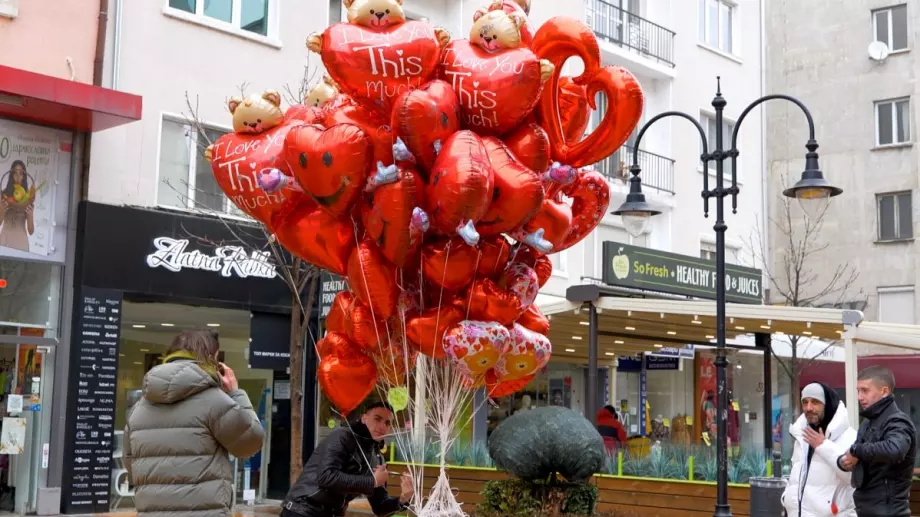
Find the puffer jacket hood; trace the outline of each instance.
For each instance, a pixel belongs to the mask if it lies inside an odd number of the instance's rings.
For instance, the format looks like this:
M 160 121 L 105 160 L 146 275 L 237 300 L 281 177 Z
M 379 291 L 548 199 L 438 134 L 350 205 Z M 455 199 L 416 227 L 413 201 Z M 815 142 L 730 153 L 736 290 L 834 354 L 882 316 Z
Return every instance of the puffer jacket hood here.
M 181 401 L 210 388 L 220 387 L 220 381 L 216 376 L 208 373 L 194 361 L 186 360 L 179 360 L 156 366 L 148 372 L 144 379 L 144 396 L 148 401 L 158 404 L 171 404 Z

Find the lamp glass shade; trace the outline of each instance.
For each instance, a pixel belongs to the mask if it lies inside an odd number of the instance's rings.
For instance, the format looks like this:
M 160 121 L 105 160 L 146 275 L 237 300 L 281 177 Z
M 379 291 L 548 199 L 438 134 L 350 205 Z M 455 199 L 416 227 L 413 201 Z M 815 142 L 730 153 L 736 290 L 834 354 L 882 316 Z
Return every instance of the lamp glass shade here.
M 629 212 L 624 212 L 620 213 L 624 227 L 629 234 L 633 237 L 636 238 L 645 233 L 650 223 L 651 215 L 649 212 L 639 211 L 633 211 Z
M 798 201 L 800 206 L 807 217 L 812 220 L 819 218 L 825 213 L 829 206 L 832 194 L 830 189 L 821 187 L 816 187 L 812 188 L 800 188 L 795 190 L 795 196 Z

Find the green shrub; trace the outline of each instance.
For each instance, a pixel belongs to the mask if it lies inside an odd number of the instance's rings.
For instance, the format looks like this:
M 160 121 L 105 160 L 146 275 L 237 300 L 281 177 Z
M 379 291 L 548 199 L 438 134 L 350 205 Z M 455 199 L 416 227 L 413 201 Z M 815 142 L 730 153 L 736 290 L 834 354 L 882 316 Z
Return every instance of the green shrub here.
M 555 515 L 562 514 L 586 516 L 593 515 L 598 496 L 597 486 L 592 485 L 555 482 L 529 482 L 514 478 L 504 480 L 489 481 L 484 485 L 482 502 L 478 505 L 476 515 L 480 516 L 527 517 L 542 515 Z

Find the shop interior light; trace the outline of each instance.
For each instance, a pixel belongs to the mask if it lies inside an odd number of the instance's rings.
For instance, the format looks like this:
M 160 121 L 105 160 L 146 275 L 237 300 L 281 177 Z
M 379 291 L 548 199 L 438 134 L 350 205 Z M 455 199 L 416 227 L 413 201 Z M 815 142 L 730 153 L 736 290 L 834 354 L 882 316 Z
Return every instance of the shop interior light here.
M 588 326 L 591 324 L 587 321 L 582 320 L 582 321 L 578 322 L 581 324 L 579 325 Z
M 208 323 L 207 326 L 210 327 L 216 328 L 222 326 L 218 323 Z
M 570 348 L 566 348 L 565 351 L 571 353 L 573 353 L 577 350 Z
M 118 357 L 125 357 L 125 354 L 121 353 L 117 354 L 120 356 Z
M 657 344 L 654 344 L 654 347 L 659 348 L 663 348 L 663 345 L 659 344 L 655 343 Z
M 174 327 L 175 325 L 171 323 L 161 323 L 160 325 L 163 327 Z
M 740 364 L 735 367 L 738 369 L 742 369 L 742 364 L 741 366 Z
M 812 334 L 812 332 L 808 331 L 803 331 L 802 334 L 804 335 L 811 336 Z
M 626 330 L 630 331 L 634 331 L 636 330 L 635 327 L 630 326 L 626 326 L 625 329 Z
M 143 366 L 143 363 L 138 361 L 136 361 L 132 364 L 137 365 Z
M 736 326 L 735 329 L 740 330 L 745 330 L 745 327 L 741 326 Z
M 146 325 L 142 324 L 135 324 L 131 326 L 134 328 L 139 329 L 147 328 L 146 327 Z
M 583 338 L 580 336 L 572 336 L 572 339 L 575 340 L 581 341 Z
M 769 325 L 761 325 L 760 328 L 763 329 L 767 330 L 771 329 L 771 326 Z
M 675 331 L 667 331 L 667 334 L 670 335 L 675 335 L 678 333 Z
M 615 353 L 611 352 L 605 352 L 605 355 L 608 356 L 615 356 Z
M 624 341 L 620 340 L 615 340 L 615 344 L 622 344 L 620 345 L 624 344 Z
M 697 319 L 692 320 L 692 323 L 695 324 L 701 325 L 702 323 L 702 321 Z
M 705 335 L 706 339 L 715 339 L 715 336 L 711 335 Z
M 151 352 L 149 351 L 151 350 L 142 348 L 138 350 L 141 352 Z

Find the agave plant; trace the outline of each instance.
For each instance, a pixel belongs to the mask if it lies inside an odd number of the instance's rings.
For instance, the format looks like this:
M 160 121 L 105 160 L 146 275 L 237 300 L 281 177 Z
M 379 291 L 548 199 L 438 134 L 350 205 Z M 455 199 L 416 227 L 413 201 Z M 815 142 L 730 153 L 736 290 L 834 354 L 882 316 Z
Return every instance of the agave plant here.
M 716 481 L 718 472 L 718 466 L 716 454 L 712 451 L 708 450 L 702 450 L 698 455 L 694 456 L 695 476 L 697 480 L 713 482 L 711 481 Z

